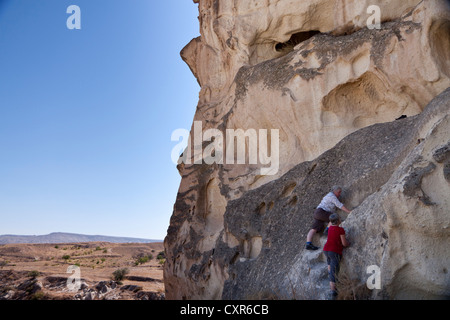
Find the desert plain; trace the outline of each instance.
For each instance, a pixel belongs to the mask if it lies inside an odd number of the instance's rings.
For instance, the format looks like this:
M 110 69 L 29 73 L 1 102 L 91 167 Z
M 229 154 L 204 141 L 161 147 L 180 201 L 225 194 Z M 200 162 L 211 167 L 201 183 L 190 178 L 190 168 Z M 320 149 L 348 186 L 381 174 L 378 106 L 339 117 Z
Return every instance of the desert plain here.
M 164 300 L 163 265 L 165 260 L 163 242 L 145 243 L 121 243 L 99 242 L 87 242 L 85 243 L 36 244 L 8 244 L 0 245 L 0 300 L 29 300 L 33 299 L 42 300 Z M 122 271 L 122 277 L 117 276 Z

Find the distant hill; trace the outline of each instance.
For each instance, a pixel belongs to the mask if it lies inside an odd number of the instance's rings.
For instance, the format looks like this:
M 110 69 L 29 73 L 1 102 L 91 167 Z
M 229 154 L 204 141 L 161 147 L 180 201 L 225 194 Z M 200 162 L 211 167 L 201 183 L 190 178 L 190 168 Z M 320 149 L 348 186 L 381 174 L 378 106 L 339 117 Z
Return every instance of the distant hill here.
M 81 234 L 69 233 L 56 232 L 45 235 L 0 235 L 0 244 L 27 243 L 67 243 L 90 242 L 100 242 L 123 243 L 142 243 L 161 242 L 162 240 L 145 239 L 139 238 L 124 237 L 120 237 L 97 235 L 85 235 Z

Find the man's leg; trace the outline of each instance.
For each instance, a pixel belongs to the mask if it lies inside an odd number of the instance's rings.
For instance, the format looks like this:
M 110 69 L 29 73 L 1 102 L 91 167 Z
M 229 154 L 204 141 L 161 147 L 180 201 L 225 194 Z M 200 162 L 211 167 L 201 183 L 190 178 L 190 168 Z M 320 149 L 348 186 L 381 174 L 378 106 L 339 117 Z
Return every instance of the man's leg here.
M 317 208 L 314 212 L 313 216 L 314 220 L 310 230 L 307 235 L 307 239 L 306 248 L 308 250 L 316 250 L 320 248 L 318 247 L 317 247 L 312 244 L 312 240 L 315 233 L 319 233 L 323 231 L 325 227 L 325 223 L 329 223 L 329 217 L 331 213 L 324 210 L 320 208 Z
M 315 235 L 316 231 L 315 229 L 312 229 L 308 232 L 307 237 L 307 242 L 312 242 L 313 236 Z
M 312 242 L 313 237 L 317 231 L 316 229 L 312 229 L 308 232 L 307 237 L 307 242 L 305 248 L 308 250 L 316 250 L 320 248 L 315 246 L 312 243 Z

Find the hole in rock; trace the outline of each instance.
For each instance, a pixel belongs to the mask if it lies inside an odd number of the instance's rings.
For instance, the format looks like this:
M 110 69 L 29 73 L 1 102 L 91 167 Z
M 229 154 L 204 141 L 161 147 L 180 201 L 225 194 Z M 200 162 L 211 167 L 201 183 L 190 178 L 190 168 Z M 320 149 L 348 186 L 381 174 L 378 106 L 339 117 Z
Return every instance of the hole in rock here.
M 266 206 L 265 202 L 263 202 L 257 207 L 256 212 L 259 214 L 264 214 L 266 211 Z
M 295 206 L 296 205 L 298 201 L 298 197 L 296 196 L 295 196 L 291 198 L 288 204 L 291 206 Z
M 256 259 L 259 255 L 261 251 L 262 247 L 262 237 L 258 236 L 254 236 L 256 237 L 252 237 L 249 241 L 245 241 L 244 244 L 244 253 L 246 257 L 252 259 Z
M 239 252 L 236 252 L 233 256 L 231 260 L 230 261 L 230 265 L 234 264 L 239 258 Z
M 281 197 L 286 197 L 290 195 L 293 191 L 297 184 L 294 182 L 291 183 L 285 186 L 281 194 Z
M 321 31 L 314 30 L 310 30 L 312 31 L 301 32 L 293 34 L 289 40 L 283 43 L 277 43 L 275 46 L 275 50 L 278 52 L 287 52 L 285 53 L 292 51 L 296 45 L 309 39 L 320 32 Z
M 438 20 L 433 23 L 430 29 L 430 38 L 432 53 L 440 69 L 446 76 L 450 76 L 450 21 L 446 20 Z
M 376 74 L 372 72 L 365 72 L 362 76 L 353 81 L 339 85 L 329 92 L 322 100 L 322 113 L 321 118 L 322 124 L 326 127 L 339 127 L 357 129 L 369 126 L 376 123 L 389 122 L 398 118 L 398 114 L 404 114 L 410 116 L 421 113 L 421 108 L 411 95 L 404 93 L 400 93 L 394 90 Z

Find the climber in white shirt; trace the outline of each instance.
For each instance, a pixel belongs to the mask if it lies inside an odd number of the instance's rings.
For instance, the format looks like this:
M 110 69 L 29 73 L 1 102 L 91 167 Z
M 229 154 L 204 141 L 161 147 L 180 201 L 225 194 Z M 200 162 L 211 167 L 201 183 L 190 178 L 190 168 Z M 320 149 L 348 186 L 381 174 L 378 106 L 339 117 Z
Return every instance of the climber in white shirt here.
M 342 190 L 341 186 L 333 186 L 331 190 L 328 194 L 324 196 L 322 200 L 314 212 L 313 216 L 314 220 L 311 229 L 308 233 L 307 237 L 306 250 L 316 250 L 319 248 L 312 244 L 312 240 L 315 233 L 319 233 L 323 231 L 326 223 L 330 224 L 329 221 L 329 216 L 335 212 L 336 207 L 348 213 L 352 212 L 346 208 L 339 200 Z

